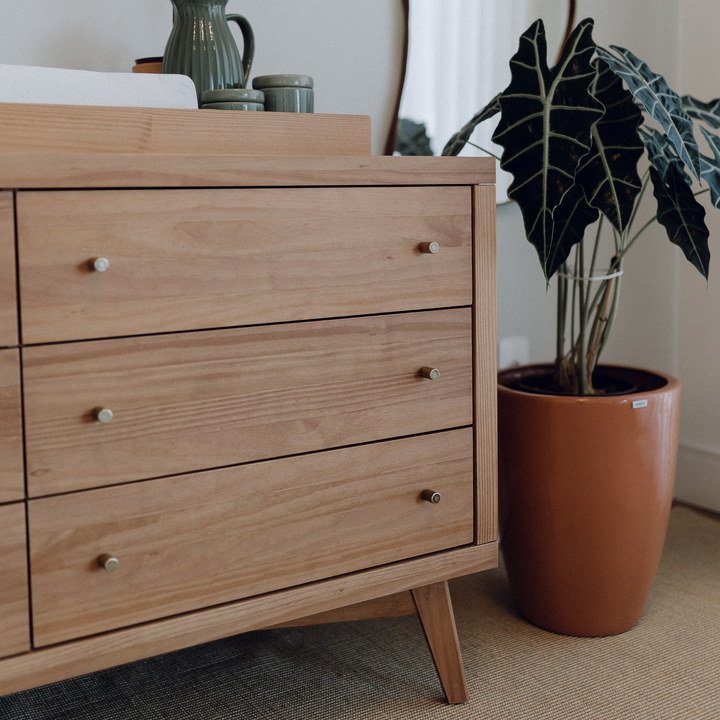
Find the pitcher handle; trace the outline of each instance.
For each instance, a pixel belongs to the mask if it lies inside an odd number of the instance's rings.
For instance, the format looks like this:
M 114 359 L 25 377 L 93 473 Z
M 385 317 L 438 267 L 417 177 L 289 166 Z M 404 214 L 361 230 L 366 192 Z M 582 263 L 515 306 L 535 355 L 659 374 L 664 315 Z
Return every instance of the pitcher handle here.
M 248 79 L 254 56 L 254 35 L 250 24 L 245 17 L 237 14 L 230 14 L 225 16 L 228 21 L 235 21 L 239 25 L 243 38 L 243 55 L 242 59 L 243 75 L 243 79 L 242 88 L 247 87 Z

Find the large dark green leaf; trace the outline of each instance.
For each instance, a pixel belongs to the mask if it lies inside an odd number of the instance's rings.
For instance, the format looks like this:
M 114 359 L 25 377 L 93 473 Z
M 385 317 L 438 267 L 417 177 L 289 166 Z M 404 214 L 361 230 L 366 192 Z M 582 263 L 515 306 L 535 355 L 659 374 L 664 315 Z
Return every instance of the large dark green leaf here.
M 658 206 L 657 220 L 665 227 L 670 241 L 679 246 L 687 258 L 699 271 L 708 280 L 710 255 L 708 244 L 709 231 L 705 223 L 705 210 L 695 198 L 691 189 L 672 167 L 668 173 L 669 183 L 665 185 L 655 167 L 650 167 L 650 173 Z
M 595 48 L 592 36 L 593 22 L 589 18 L 579 24 L 565 44 L 561 58 L 551 72 L 547 65 L 545 31 L 541 20 L 536 21 L 521 37 L 519 50 L 511 61 L 512 81 L 499 100 L 503 115 L 492 139 L 504 148 L 500 166 L 515 176 L 507 194 L 520 205 L 527 239 L 536 247 L 545 276 L 549 278 L 548 261 L 553 255 L 553 212 L 565 194 L 574 184 L 578 163 L 590 150 L 592 125 L 603 115 L 603 107 L 588 91 L 596 73 L 591 63 Z
M 716 99 L 706 103 L 698 100 L 690 95 L 682 96 L 682 107 L 690 117 L 701 120 L 705 122 L 712 127 L 717 129 L 720 128 L 720 99 Z
M 418 123 L 406 118 L 400 118 L 398 122 L 396 144 L 396 152 L 403 156 L 432 156 L 433 153 L 430 140 L 427 135 L 426 126 L 422 123 Z
M 614 54 L 601 47 L 597 48 L 598 56 L 607 62 L 611 69 L 624 80 L 628 88 L 645 109 L 662 127 L 675 147 L 680 158 L 688 167 L 694 176 L 699 179 L 701 170 L 698 145 L 694 137 L 692 120 L 683 109 L 681 99 L 667 84 L 662 76 L 653 72 L 647 65 L 628 50 L 617 46 L 611 46 Z
M 659 173 L 663 182 L 667 184 L 671 182 L 669 175 L 671 168 L 679 174 L 690 187 L 693 179 L 685 171 L 685 165 L 680 159 L 665 134 L 653 128 L 648 128 L 640 130 L 651 163 Z
M 702 127 L 700 128 L 710 147 L 713 152 L 714 158 L 701 155 L 702 177 L 708 185 L 710 191 L 712 204 L 715 208 L 720 208 L 720 138 L 719 138 Z
M 638 130 L 643 121 L 642 113 L 635 103 L 632 94 L 625 89 L 621 80 L 604 61 L 597 59 L 594 64 L 598 71 L 590 90 L 594 97 L 605 106 L 605 113 L 592 129 L 593 142 L 590 152 L 582 160 L 578 169 L 576 181 L 583 186 L 588 203 L 602 212 L 621 234 L 631 218 L 636 199 L 641 189 L 641 180 L 637 171 L 637 164 L 645 149 Z
M 582 241 L 586 228 L 598 219 L 599 215 L 598 210 L 588 204 L 582 187 L 577 184 L 570 188 L 553 212 L 553 236 L 550 253 L 548 257 L 546 266 L 548 278 L 552 276 L 568 257 L 573 246 Z
M 447 143 L 442 152 L 442 156 L 455 156 L 459 154 L 465 146 L 477 126 L 483 121 L 492 117 L 500 112 L 499 95 L 497 95 L 490 103 L 477 113 L 473 117 L 462 129 L 453 135 Z

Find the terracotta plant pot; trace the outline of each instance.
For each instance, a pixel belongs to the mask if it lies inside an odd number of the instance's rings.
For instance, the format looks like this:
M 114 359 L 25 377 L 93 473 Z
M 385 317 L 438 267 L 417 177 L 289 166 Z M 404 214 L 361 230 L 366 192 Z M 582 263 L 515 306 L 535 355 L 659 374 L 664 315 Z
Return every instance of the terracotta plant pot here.
M 499 374 L 498 403 L 499 437 L 499 495 L 500 543 L 514 597 L 522 614 L 530 623 L 557 633 L 586 637 L 612 635 L 631 629 L 641 618 L 654 580 L 663 547 L 673 495 L 678 439 L 680 383 L 668 375 L 639 369 L 604 366 L 603 371 L 638 386 L 632 394 L 584 397 L 540 394 L 513 389 L 519 380 L 553 370 L 549 364 L 509 369 Z

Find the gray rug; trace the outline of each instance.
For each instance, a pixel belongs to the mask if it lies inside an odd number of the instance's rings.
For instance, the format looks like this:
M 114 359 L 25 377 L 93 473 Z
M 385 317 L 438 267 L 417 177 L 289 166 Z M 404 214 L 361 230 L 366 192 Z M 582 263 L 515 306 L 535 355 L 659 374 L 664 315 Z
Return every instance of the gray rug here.
M 228 720 L 343 719 L 422 720 L 426 718 L 479 719 L 583 720 L 587 719 L 718 720 L 720 716 L 720 521 L 684 507 L 675 507 L 662 563 L 646 612 L 638 627 L 620 636 L 598 639 L 571 638 L 547 633 L 524 622 L 516 612 L 501 568 L 453 581 L 451 587 L 471 698 L 466 706 L 446 706 L 417 618 L 407 617 L 251 633 L 0 698 L 1 720 Z

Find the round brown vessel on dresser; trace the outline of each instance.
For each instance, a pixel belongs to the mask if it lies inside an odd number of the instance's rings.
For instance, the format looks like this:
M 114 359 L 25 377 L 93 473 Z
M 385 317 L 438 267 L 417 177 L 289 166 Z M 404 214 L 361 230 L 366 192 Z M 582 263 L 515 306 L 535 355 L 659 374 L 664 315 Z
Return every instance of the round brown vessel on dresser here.
M 552 365 L 533 365 L 501 371 L 498 384 L 500 542 L 512 590 L 521 613 L 533 624 L 553 632 L 578 636 L 607 636 L 630 630 L 641 618 L 654 580 L 663 547 L 672 500 L 677 450 L 681 384 L 671 376 L 639 369 L 603 365 L 599 371 L 638 388 L 628 394 L 585 396 L 550 395 L 516 389 L 518 383 L 552 371 Z

